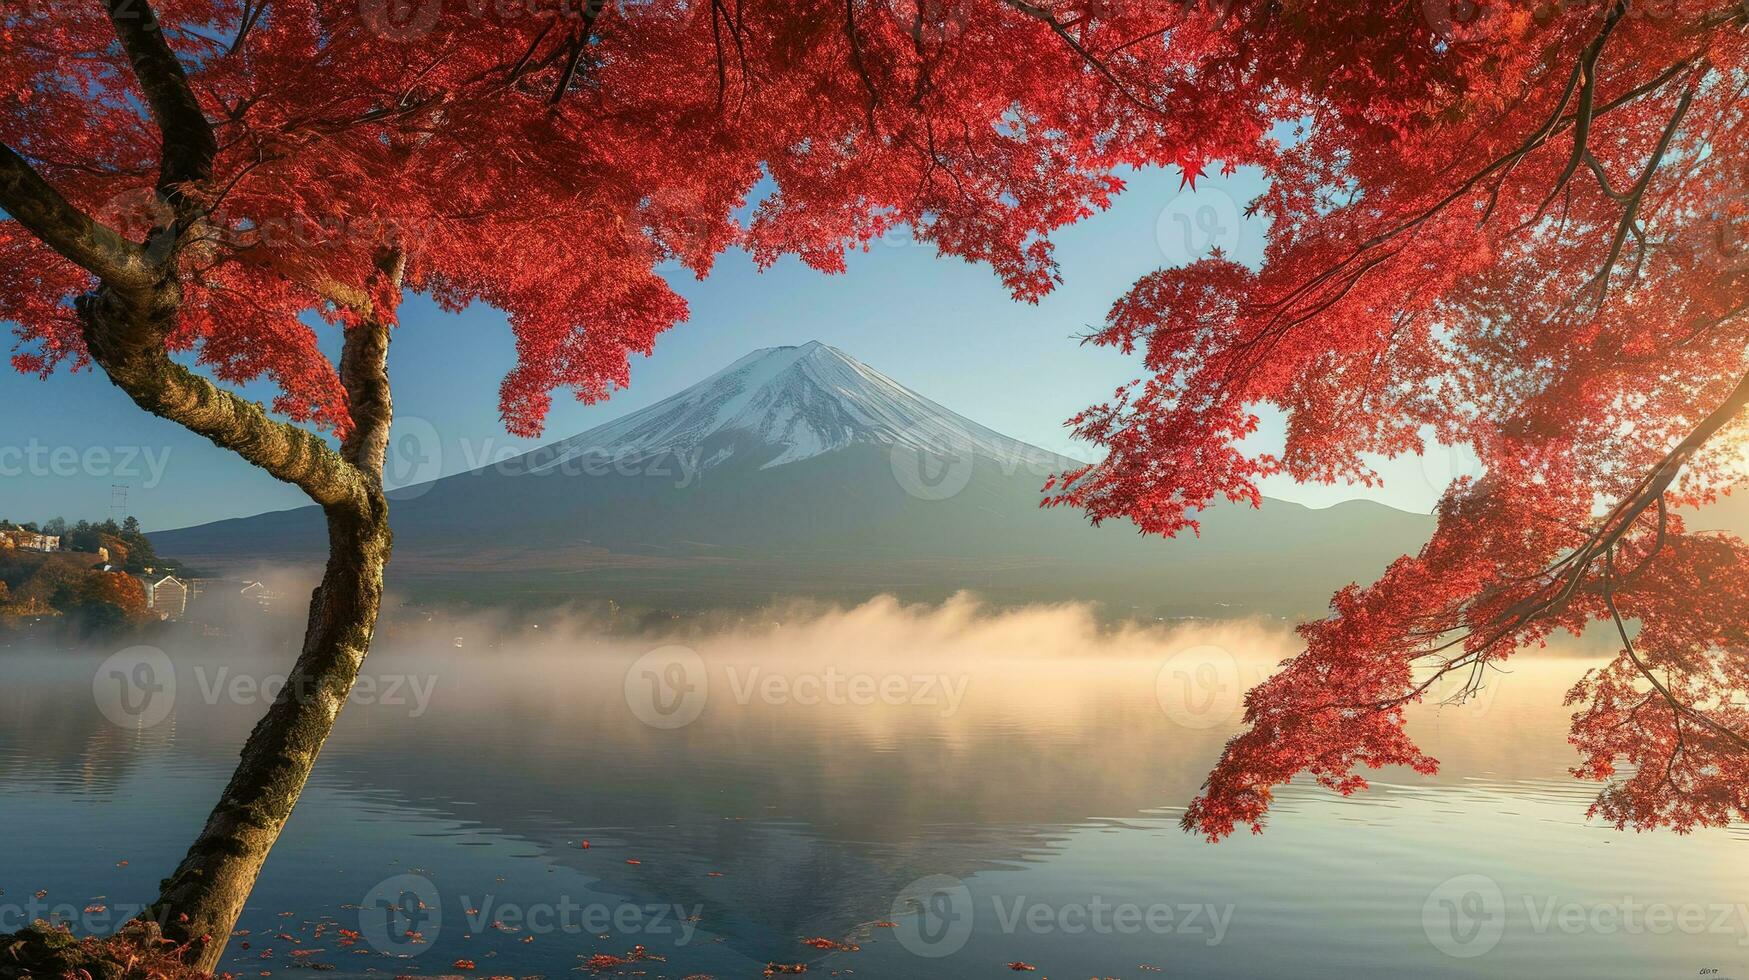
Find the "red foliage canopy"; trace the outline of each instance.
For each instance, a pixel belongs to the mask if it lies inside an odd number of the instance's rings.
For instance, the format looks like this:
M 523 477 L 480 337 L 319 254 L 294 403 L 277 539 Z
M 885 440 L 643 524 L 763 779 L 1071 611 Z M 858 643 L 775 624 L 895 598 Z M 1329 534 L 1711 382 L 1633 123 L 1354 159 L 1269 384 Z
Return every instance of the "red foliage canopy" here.
M 1048 233 L 1109 203 L 1119 165 L 1243 157 L 1260 132 L 1257 118 L 1228 113 L 1192 89 L 1158 85 L 1157 107 L 1110 83 L 1077 47 L 1145 37 L 1160 11 L 1110 15 L 1058 38 L 1045 12 L 1019 4 L 923 0 L 636 2 L 425 3 L 409 9 L 377 0 L 166 0 L 157 13 L 219 142 L 210 180 L 185 192 L 203 195 L 208 217 L 180 260 L 186 287 L 172 349 L 191 351 L 224 381 L 270 377 L 282 392 L 273 408 L 294 419 L 345 429 L 346 399 L 305 315 L 346 321 L 336 290 L 365 288 L 383 248 L 406 253 L 405 283 L 452 307 L 483 301 L 509 313 L 520 360 L 501 388 L 504 422 L 517 434 L 537 433 L 556 388 L 593 400 L 626 383 L 628 354 L 650 352 L 657 334 L 687 316 L 686 305 L 653 269 L 675 259 L 702 276 L 725 247 L 746 247 L 765 265 L 788 253 L 828 271 L 893 225 L 909 224 L 944 253 L 989 263 L 1018 298 L 1035 300 L 1056 282 Z M 156 224 L 159 139 L 101 2 L 52 1 L 7 11 L 0 29 L 0 143 L 13 148 L 74 203 L 137 241 Z M 91 280 L 16 224 L 0 224 L 0 316 L 23 324 L 19 369 L 43 372 L 86 355 L 69 303 Z M 1170 52 L 1157 42 L 1108 55 L 1139 75 L 1164 83 L 1225 45 L 1196 17 Z
M 1446 0 L 1375 0 L 1365 3 L 964 0 L 670 0 L 387 3 L 383 0 L 166 0 L 158 15 L 217 145 L 208 176 L 179 184 L 176 147 L 153 123 L 186 108 L 140 88 L 103 4 L 50 0 L 0 13 L 0 164 L 23 162 L 79 208 L 137 240 L 174 226 L 179 312 L 168 341 L 227 380 L 271 377 L 284 415 L 346 431 L 348 399 L 306 316 L 349 327 L 359 308 L 394 310 L 384 251 L 405 256 L 404 283 L 451 306 L 484 301 L 510 314 L 520 360 L 501 390 L 506 425 L 533 434 L 559 388 L 593 400 L 627 381 L 627 360 L 687 312 L 653 268 L 676 259 L 702 276 L 722 249 L 744 246 L 765 264 L 789 253 L 827 271 L 891 226 L 908 223 L 944 253 L 990 263 L 1018 299 L 1036 299 L 1056 282 L 1048 234 L 1108 203 L 1123 165 L 1262 165 L 1272 182 L 1254 210 L 1271 223 L 1264 265 L 1253 271 L 1218 256 L 1146 277 L 1115 306 L 1097 342 L 1144 351 L 1148 377 L 1075 421 L 1109 456 L 1060 486 L 1057 501 L 1173 534 L 1216 497 L 1255 501 L 1260 476 L 1372 481 L 1367 455 L 1419 452 L 1430 439 L 1474 445 L 1489 475 L 1450 488 L 1433 542 L 1370 586 L 1338 594 L 1330 618 L 1306 627 L 1307 651 L 1249 697 L 1250 731 L 1232 743 L 1186 824 L 1213 837 L 1261 820 L 1273 787 L 1304 771 L 1345 792 L 1361 787 L 1360 766 L 1432 766 L 1402 731 L 1402 711 L 1437 675 L 1484 672 L 1519 646 L 1603 618 L 1622 626 L 1623 654 L 1573 689 L 1582 776 L 1611 780 L 1597 811 L 1624 826 L 1714 824 L 1749 808 L 1744 732 L 1745 555 L 1738 540 L 1688 533 L 1671 507 L 1706 501 L 1744 472 L 1728 457 L 1747 387 L 1743 298 L 1745 12 L 1729 0 L 1604 0 L 1566 5 L 1490 0 L 1460 23 Z M 21 324 L 20 369 L 44 372 L 89 356 L 70 302 L 93 286 L 85 270 L 19 226 L 0 223 L 0 316 Z M 1258 456 L 1239 446 L 1260 403 L 1289 413 L 1286 451 Z
M 1436 768 L 1404 730 L 1403 708 L 1454 672 L 1469 693 L 1514 650 L 1601 619 L 1620 635 L 1621 654 L 1571 689 L 1578 776 L 1608 782 L 1592 812 L 1620 826 L 1689 828 L 1749 817 L 1749 553 L 1736 537 L 1688 532 L 1675 508 L 1706 503 L 1744 478 L 1740 411 L 1749 399 L 1749 282 L 1741 231 L 1749 217 L 1744 8 L 1702 2 L 1547 5 L 1494 0 L 1434 38 L 1360 29 L 1391 4 L 1329 14 L 1357 28 L 1337 34 L 1349 77 L 1312 85 L 1291 137 L 1264 163 L 1271 182 L 1253 210 L 1270 223 L 1265 258 L 1255 271 L 1218 256 L 1147 276 L 1115 304 L 1094 342 L 1142 352 L 1150 376 L 1073 421 L 1110 456 L 1059 487 L 1057 500 L 1169 534 L 1194 526 L 1194 512 L 1219 497 L 1256 503 L 1260 476 L 1374 482 L 1368 456 L 1422 452 L 1431 441 L 1475 447 L 1487 475 L 1455 481 L 1441 501 L 1434 538 L 1370 586 L 1343 589 L 1326 619 L 1301 627 L 1307 649 L 1247 697 L 1248 730 L 1231 742 L 1184 825 L 1213 839 L 1261 822 L 1275 787 L 1304 772 L 1344 794 L 1364 788 L 1366 767 Z M 1263 455 L 1240 445 L 1264 404 L 1288 416 L 1285 451 Z M 1233 44 L 1275 47 L 1279 22 L 1236 21 Z

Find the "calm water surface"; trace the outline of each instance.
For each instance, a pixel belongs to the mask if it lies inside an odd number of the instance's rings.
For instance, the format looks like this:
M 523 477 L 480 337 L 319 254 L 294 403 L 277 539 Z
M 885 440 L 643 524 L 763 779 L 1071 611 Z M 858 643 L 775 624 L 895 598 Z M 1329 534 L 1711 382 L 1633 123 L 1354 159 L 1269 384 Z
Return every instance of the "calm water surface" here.
M 1299 783 L 1284 790 L 1265 834 L 1211 845 L 1181 833 L 1176 821 L 1237 721 L 1237 693 L 1289 649 L 1284 631 L 1235 625 L 1101 631 L 1073 609 L 985 616 L 959 607 L 923 612 L 880 604 L 803 622 L 723 632 L 668 651 L 552 624 L 470 628 L 459 649 L 444 631 L 391 630 L 366 666 L 372 689 L 347 710 L 228 947 L 225 969 L 246 977 L 312 966 L 345 975 L 556 975 L 588 968 L 589 957 L 649 950 L 620 975 L 758 977 L 770 962 L 808 964 L 810 974 L 942 978 L 1012 976 L 1016 960 L 1052 977 L 1749 977 L 1749 842 L 1742 827 L 1687 835 L 1621 833 L 1584 819 L 1593 788 L 1570 780 L 1562 694 L 1589 662 L 1579 657 L 1526 654 L 1476 704 L 1418 712 L 1414 728 L 1445 770 L 1433 779 L 1387 769 L 1369 792 L 1347 800 Z M 100 676 L 152 656 L 102 649 L 0 652 L 0 929 L 52 912 L 94 932 L 157 890 L 214 802 L 280 659 L 214 642 L 166 642 L 175 699 L 159 725 L 116 724 L 117 696 L 140 675 Z M 859 946 L 820 950 L 809 938 Z

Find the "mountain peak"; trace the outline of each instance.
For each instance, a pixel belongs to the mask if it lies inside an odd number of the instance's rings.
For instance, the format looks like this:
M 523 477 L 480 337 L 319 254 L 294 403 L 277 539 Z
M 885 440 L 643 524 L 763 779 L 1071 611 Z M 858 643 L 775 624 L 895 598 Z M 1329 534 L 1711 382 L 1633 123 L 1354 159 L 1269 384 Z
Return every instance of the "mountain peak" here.
M 937 454 L 978 455 L 1005 461 L 1054 459 L 1051 454 L 988 429 L 916 393 L 837 348 L 812 340 L 800 345 L 757 349 L 688 389 L 623 418 L 562 441 L 553 463 L 584 454 L 611 457 L 678 454 L 694 457 L 706 471 L 733 458 L 756 459 L 761 468 L 780 466 L 856 445 L 900 446 Z
M 851 364 L 861 364 L 856 359 L 840 350 L 816 340 L 811 340 L 802 344 L 780 346 L 757 349 L 731 365 L 726 371 L 745 364 L 764 361 L 781 364 L 785 367 L 806 358 L 841 361 Z

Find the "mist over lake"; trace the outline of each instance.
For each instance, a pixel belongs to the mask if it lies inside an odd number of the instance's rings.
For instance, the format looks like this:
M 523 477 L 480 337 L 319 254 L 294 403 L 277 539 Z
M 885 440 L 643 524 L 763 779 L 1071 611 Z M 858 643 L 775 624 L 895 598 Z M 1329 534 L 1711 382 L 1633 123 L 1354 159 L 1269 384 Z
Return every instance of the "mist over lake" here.
M 1241 719 L 1240 694 L 1298 648 L 1288 628 L 1266 621 L 1101 626 L 1091 608 L 1072 604 L 991 610 L 964 596 L 940 605 L 784 606 L 671 636 L 629 635 L 586 617 L 485 613 L 386 625 L 309 788 L 247 906 L 220 968 L 245 977 L 307 966 L 347 975 L 444 975 L 471 961 L 479 975 L 556 975 L 610 955 L 651 976 L 759 976 L 771 962 L 886 977 L 997 977 L 1022 962 L 1049 976 L 1749 976 L 1749 931 L 1740 884 L 1744 827 L 1676 834 L 1626 834 L 1584 819 L 1595 785 L 1573 781 L 1562 695 L 1593 654 L 1576 648 L 1523 652 L 1468 705 L 1417 707 L 1409 723 L 1445 770 L 1435 778 L 1383 769 L 1369 791 L 1346 799 L 1301 780 L 1281 793 L 1264 834 L 1209 844 L 1178 829 L 1178 817 Z M 270 633 L 186 639 L 143 650 L 116 646 L 0 650 L 0 807 L 13 845 L 0 866 L 0 907 L 11 917 L 58 915 L 98 933 L 153 894 L 218 795 L 230 762 L 287 664 Z M 172 672 L 131 689 L 160 649 Z

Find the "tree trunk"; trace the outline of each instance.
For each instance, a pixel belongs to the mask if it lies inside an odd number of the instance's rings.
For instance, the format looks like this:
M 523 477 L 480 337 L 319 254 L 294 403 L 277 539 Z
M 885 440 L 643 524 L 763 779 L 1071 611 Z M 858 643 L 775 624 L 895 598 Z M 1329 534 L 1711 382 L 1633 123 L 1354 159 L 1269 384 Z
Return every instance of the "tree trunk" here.
M 289 817 L 353 687 L 373 637 L 383 591 L 383 574 L 392 546 L 381 476 L 392 417 L 392 400 L 386 366 L 390 314 L 362 305 L 358 324 L 348 327 L 339 372 L 353 426 L 337 451 L 314 434 L 272 419 L 260 408 L 214 386 L 170 359 L 162 341 L 176 312 L 178 291 L 169 279 L 138 297 L 107 288 L 81 299 L 79 309 L 92 359 L 144 409 L 181 424 L 305 491 L 324 508 L 329 536 L 329 557 L 323 579 L 313 594 L 302 651 L 277 699 L 251 733 L 234 774 L 202 831 L 145 915 L 162 923 L 165 937 L 186 947 L 185 962 L 212 973 L 271 849 Z M 386 252 L 378 269 L 398 289 L 403 264 L 399 252 Z
M 18 153 L 0 144 L 0 209 L 55 251 L 96 278 L 98 286 L 75 303 L 89 356 L 140 408 L 181 425 L 307 493 L 327 516 L 330 551 L 324 578 L 313 594 L 305 642 L 285 687 L 249 737 L 235 772 L 205 827 L 147 914 L 162 920 L 166 937 L 187 945 L 186 962 L 212 972 L 268 854 L 286 823 L 359 672 L 375 631 L 391 541 L 381 477 L 393 408 L 385 360 L 395 311 L 377 307 L 373 297 L 399 296 L 405 258 L 393 241 L 384 241 L 368 283 L 303 283 L 357 318 L 347 326 L 339 373 L 352 425 L 337 450 L 313 432 L 271 417 L 262 406 L 220 388 L 171 359 L 168 347 L 182 304 L 182 254 L 206 217 L 203 194 L 189 192 L 209 180 L 218 141 L 148 0 L 104 0 L 111 22 L 162 140 L 156 194 L 165 211 L 144 243 L 130 242 L 68 201 Z
M 391 547 L 385 498 L 375 491 L 369 514 L 328 511 L 330 554 L 323 580 L 314 591 L 303 649 L 286 685 L 245 744 L 238 767 L 202 831 L 147 914 L 161 917 L 167 938 L 190 944 L 189 963 L 206 972 L 216 970 L 229 936 L 263 866 L 307 782 L 320 751 L 352 689 L 372 640 L 383 590 L 383 572 Z

